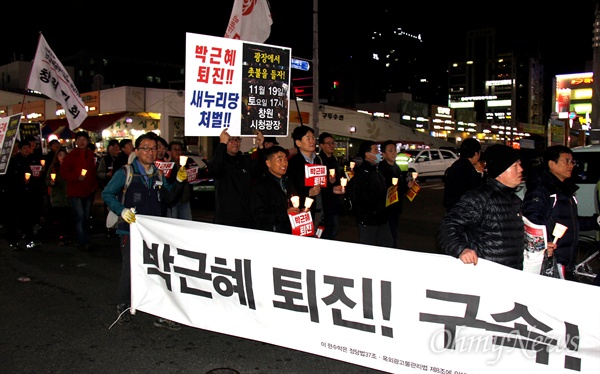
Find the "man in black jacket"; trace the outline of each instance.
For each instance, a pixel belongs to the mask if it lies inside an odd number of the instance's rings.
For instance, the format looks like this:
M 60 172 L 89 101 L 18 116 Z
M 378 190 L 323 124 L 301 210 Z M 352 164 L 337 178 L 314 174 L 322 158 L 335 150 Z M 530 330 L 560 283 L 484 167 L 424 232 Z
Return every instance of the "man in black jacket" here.
M 241 138 L 236 136 L 230 136 L 226 128 L 220 133 L 220 141 L 208 168 L 210 175 L 215 179 L 215 223 L 245 228 L 254 228 L 254 225 L 250 203 L 252 181 L 258 179 L 260 172 L 259 162 L 264 162 L 264 155 L 257 160 L 252 160 L 249 155 L 240 152 Z M 258 131 L 256 138 L 259 155 L 264 151 L 264 135 Z
M 362 162 L 359 166 L 355 167 L 353 197 L 356 214 L 356 222 L 358 230 L 360 243 L 365 244 L 387 247 L 392 247 L 393 243 L 393 239 L 388 221 L 388 214 L 385 206 L 387 194 L 387 188 L 384 175 L 380 171 L 378 166 L 382 159 L 376 143 L 372 141 L 364 141 L 360 146 L 356 156 L 362 158 Z
M 311 216 L 315 227 L 320 224 L 322 215 L 322 209 L 323 205 L 321 191 L 321 185 L 307 186 L 305 182 L 306 175 L 305 171 L 307 165 L 322 165 L 320 157 L 315 153 L 316 145 L 316 140 L 313 129 L 305 125 L 300 125 L 295 128 L 291 135 L 295 145 L 296 153 L 290 157 L 287 172 L 287 176 L 298 194 L 301 208 L 303 207 L 307 197 L 314 199 L 314 203 L 310 207 Z
M 398 153 L 396 143 L 390 139 L 381 144 L 381 151 L 384 159 L 379 164 L 379 168 L 385 178 L 386 186 L 389 190 L 393 185 L 398 196 L 398 201 L 393 203 L 386 207 L 388 216 L 388 220 L 393 240 L 392 248 L 398 248 L 398 230 L 400 215 L 402 212 L 402 206 L 405 195 L 409 188 L 415 184 L 414 180 L 408 180 L 406 172 L 402 172 L 399 166 L 396 162 L 396 158 Z M 396 179 L 394 184 L 394 178 Z
M 524 225 L 521 214 L 521 200 L 515 193 L 522 179 L 522 169 L 517 151 L 506 145 L 496 144 L 489 147 L 484 154 L 487 164 L 488 175 L 484 185 L 478 188 L 467 191 L 463 196 L 442 219 L 439 234 L 439 243 L 444 252 L 460 259 L 463 263 L 476 265 L 479 257 L 517 269 L 523 270 L 524 234 Z
M 559 267 L 559 271 L 562 279 L 570 279 L 575 263 L 580 229 L 585 231 L 592 230 L 598 230 L 600 222 L 597 215 L 586 217 L 578 215 L 578 204 L 575 194 L 579 187 L 570 180 L 575 163 L 571 149 L 562 145 L 556 145 L 547 148 L 543 154 L 543 170 L 534 185 L 528 186 L 523 202 L 523 215 L 536 224 L 545 225 L 548 235 L 552 234 L 555 224 L 559 223 L 567 227 L 563 237 L 558 240 L 556 249 L 553 253 L 556 257 Z M 550 236 L 547 240 L 553 240 Z
M 286 173 L 288 164 L 287 155 L 285 149 L 279 146 L 275 145 L 265 149 L 266 164 L 267 172 L 261 177 L 253 187 L 252 193 L 251 204 L 252 213 L 255 223 L 256 228 L 267 231 L 291 234 L 292 232 L 290 220 L 288 214 L 299 213 L 299 208 L 293 207 L 290 201 L 290 197 L 296 194 L 293 185 L 287 181 Z
M 335 154 L 335 142 L 333 137 L 329 132 L 324 132 L 319 135 L 319 143 L 321 150 L 318 155 L 322 164 L 326 166 L 328 173 L 328 182 L 327 187 L 321 189 L 324 221 L 324 229 L 321 238 L 326 239 L 335 239 L 339 231 L 339 215 L 342 209 L 340 197 L 342 193 L 342 188 L 340 184 L 341 178 L 346 176 L 342 174 L 342 170 Z
M 444 182 L 445 182 L 443 204 L 446 210 L 450 210 L 454 204 L 459 201 L 460 197 L 467 191 L 482 185 L 483 177 L 483 170 L 476 169 L 480 161 L 481 149 L 481 143 L 475 138 L 467 138 L 461 143 L 459 159 L 454 162 L 447 171 Z

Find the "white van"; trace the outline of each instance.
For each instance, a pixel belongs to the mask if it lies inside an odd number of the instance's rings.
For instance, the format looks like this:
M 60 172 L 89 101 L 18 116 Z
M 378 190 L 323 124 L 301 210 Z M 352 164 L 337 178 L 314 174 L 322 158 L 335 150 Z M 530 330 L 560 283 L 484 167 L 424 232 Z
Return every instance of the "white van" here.
M 416 149 L 414 150 L 410 149 L 403 151 L 411 156 L 407 164 L 409 172 L 418 172 L 418 180 L 423 181 L 428 178 L 441 178 L 443 179 L 448 168 L 458 159 L 458 155 L 451 151 L 446 149 Z
M 580 188 L 576 193 L 576 197 L 578 201 L 578 212 L 580 216 L 590 216 L 599 212 L 599 208 L 598 183 L 600 179 L 600 145 L 596 144 L 592 145 L 582 146 L 572 148 L 573 154 L 573 158 L 577 163 L 574 169 L 571 177 Z

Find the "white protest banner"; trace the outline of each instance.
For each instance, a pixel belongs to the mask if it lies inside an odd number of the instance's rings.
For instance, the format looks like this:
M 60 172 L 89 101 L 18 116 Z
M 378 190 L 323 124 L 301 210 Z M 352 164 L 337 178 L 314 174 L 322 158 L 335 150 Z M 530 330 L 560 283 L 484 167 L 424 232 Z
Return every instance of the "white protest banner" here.
M 68 73 L 60 61 L 48 45 L 42 34 L 40 32 L 39 40 L 28 83 L 27 88 L 41 93 L 58 102 L 65 110 L 65 114 L 71 130 L 78 129 L 87 116 L 87 111 L 76 87 Z
M 192 221 L 137 215 L 137 222 L 131 225 L 131 259 L 132 313 L 138 310 L 194 327 L 278 345 L 388 372 L 485 373 L 600 373 L 600 288 L 593 286 L 527 273 L 481 259 L 476 266 L 465 264 L 453 257 L 282 234 Z M 237 245 L 227 245 L 223 238 L 236 238 Z
M 253 44 L 233 39 L 186 33 L 185 114 L 185 136 L 219 136 L 223 129 L 227 129 L 231 136 L 253 136 L 258 129 L 266 136 L 287 136 L 289 121 L 289 98 L 291 50 L 287 48 L 262 44 Z

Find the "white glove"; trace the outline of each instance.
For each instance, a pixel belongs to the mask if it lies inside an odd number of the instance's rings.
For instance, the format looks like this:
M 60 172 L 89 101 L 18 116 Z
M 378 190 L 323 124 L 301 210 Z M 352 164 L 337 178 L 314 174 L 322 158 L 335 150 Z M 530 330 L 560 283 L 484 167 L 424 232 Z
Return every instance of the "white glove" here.
M 126 222 L 129 224 L 136 222 L 136 218 L 134 210 L 128 208 L 124 208 L 122 212 L 121 211 L 121 216 L 124 220 Z
M 177 180 L 180 182 L 184 182 L 188 177 L 187 172 L 184 166 L 181 166 L 177 174 Z

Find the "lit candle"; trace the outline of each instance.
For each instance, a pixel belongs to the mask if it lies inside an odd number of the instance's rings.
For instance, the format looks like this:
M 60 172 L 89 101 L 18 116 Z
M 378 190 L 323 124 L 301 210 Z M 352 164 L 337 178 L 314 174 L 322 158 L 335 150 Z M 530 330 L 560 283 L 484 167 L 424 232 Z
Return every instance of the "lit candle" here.
M 395 187 L 396 186 L 398 182 L 398 178 L 392 178 L 392 183 Z
M 45 160 L 41 159 L 43 160 L 40 160 L 42 166 L 45 166 Z
M 419 172 L 412 172 L 412 179 L 415 180 L 417 179 L 418 173 Z
M 565 226 L 559 223 L 555 223 L 555 226 L 552 234 L 554 237 L 553 243 L 556 244 L 558 240 L 559 239 L 563 236 L 567 229 L 567 226 Z
M 329 169 L 329 173 L 331 177 L 334 177 L 335 175 L 335 169 Z
M 347 184 L 347 178 L 342 177 L 340 180 L 340 183 L 342 187 L 345 187 Z
M 355 162 L 351 161 L 353 162 L 350 162 L 350 169 L 353 170 L 355 166 Z
M 180 156 L 179 160 L 180 162 L 180 166 L 185 166 L 187 162 L 188 158 L 188 156 Z
M 290 199 L 292 203 L 293 207 L 298 208 L 299 206 L 299 196 L 292 196 Z
M 306 210 L 309 210 L 314 200 L 315 199 L 309 198 L 311 197 L 306 197 L 305 200 L 305 205 L 304 203 Z
M 81 171 L 81 175 L 84 176 L 86 175 L 87 171 L 86 169 L 82 169 Z
M 51 176 L 51 180 L 54 181 L 55 181 L 56 177 L 56 173 L 51 173 L 50 176 Z
M 25 173 L 25 180 L 28 181 L 30 179 L 31 175 L 31 173 Z

